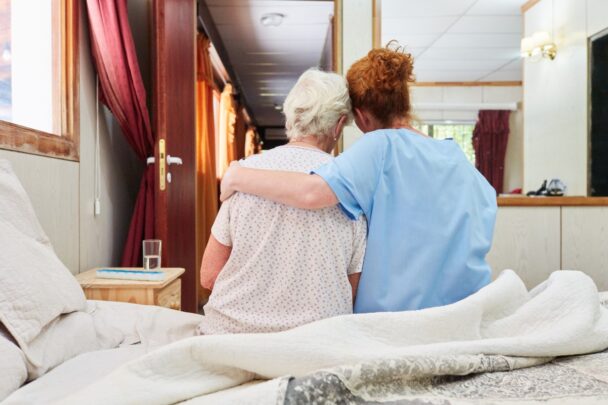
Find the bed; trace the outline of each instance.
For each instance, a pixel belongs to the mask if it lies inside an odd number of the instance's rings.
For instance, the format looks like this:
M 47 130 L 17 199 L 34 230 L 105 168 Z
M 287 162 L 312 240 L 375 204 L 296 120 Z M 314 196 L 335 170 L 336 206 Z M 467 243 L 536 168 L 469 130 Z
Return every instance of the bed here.
M 279 333 L 205 336 L 194 336 L 201 316 L 158 307 L 86 300 L 78 283 L 56 256 L 37 220 L 25 194 L 7 163 L 0 160 L 0 326 L 0 400 L 7 404 L 59 403 L 64 404 L 234 404 L 382 403 L 387 404 L 525 404 L 608 403 L 608 295 L 598 293 L 594 281 L 579 271 L 558 271 L 530 292 L 515 272 L 506 270 L 497 280 L 475 294 L 455 304 L 418 311 L 351 315 L 329 318 Z
M 24 385 L 5 400 L 5 404 L 48 404 L 62 399 L 103 377 L 127 362 L 132 361 L 165 345 L 194 335 L 201 316 L 158 307 L 116 302 L 87 301 L 87 312 L 93 316 L 96 324 L 105 329 L 112 328 L 114 334 L 120 335 L 116 342 L 111 345 L 115 347 L 85 352 L 63 362 L 36 379 Z
M 149 353 L 157 348 L 184 338 L 194 336 L 196 327 L 201 319 L 200 315 L 180 312 L 158 307 L 113 302 L 87 301 L 76 279 L 57 257 L 49 239 L 39 223 L 27 195 L 7 160 L 0 160 L 0 400 L 9 403 L 47 403 L 63 397 L 100 378 L 120 365 Z

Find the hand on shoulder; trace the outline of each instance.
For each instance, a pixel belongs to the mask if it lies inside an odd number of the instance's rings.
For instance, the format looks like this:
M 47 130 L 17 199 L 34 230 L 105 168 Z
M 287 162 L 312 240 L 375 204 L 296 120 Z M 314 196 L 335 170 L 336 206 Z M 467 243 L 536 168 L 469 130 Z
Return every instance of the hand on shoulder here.
M 220 190 L 221 192 L 220 197 L 220 201 L 223 202 L 229 198 L 237 191 L 235 188 L 235 178 L 240 167 L 238 161 L 233 161 L 228 169 L 222 178 Z

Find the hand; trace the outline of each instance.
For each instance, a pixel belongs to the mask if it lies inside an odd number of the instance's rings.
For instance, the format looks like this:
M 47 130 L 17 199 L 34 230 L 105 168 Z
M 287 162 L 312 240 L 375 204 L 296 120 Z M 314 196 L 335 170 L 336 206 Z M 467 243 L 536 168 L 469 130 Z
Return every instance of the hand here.
M 230 165 L 223 178 L 221 184 L 221 188 L 220 201 L 223 202 L 229 198 L 237 191 L 234 187 L 234 178 L 236 177 L 238 169 L 240 166 L 237 161 L 233 161 Z

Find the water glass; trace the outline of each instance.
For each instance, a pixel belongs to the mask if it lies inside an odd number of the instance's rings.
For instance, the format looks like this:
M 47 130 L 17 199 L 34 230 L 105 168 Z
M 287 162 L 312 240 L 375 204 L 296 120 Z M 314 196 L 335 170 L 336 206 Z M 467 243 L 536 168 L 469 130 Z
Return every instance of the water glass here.
M 145 271 L 160 271 L 161 265 L 161 240 L 155 239 L 143 240 L 143 267 Z

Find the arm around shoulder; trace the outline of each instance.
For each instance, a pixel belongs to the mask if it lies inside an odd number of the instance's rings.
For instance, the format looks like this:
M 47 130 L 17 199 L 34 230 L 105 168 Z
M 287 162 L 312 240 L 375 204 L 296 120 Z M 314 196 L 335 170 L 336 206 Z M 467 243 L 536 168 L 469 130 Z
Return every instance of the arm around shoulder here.
M 235 165 L 231 167 L 222 183 L 222 199 L 227 198 L 236 191 L 254 195 L 297 208 L 308 209 L 319 209 L 337 205 L 338 201 L 330 186 L 320 176 L 294 172 L 280 171 L 275 171 L 247 168 Z

